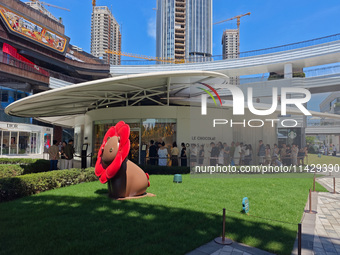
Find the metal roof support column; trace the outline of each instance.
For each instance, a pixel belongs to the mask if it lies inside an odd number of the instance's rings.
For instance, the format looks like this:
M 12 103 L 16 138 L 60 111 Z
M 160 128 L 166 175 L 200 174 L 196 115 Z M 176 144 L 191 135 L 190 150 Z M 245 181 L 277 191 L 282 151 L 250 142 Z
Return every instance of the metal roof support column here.
M 288 63 L 284 65 L 284 77 L 285 79 L 289 79 L 293 78 L 293 70 L 292 63 Z
M 168 77 L 167 82 L 167 104 L 169 107 L 169 97 L 170 87 L 171 81 L 171 77 Z

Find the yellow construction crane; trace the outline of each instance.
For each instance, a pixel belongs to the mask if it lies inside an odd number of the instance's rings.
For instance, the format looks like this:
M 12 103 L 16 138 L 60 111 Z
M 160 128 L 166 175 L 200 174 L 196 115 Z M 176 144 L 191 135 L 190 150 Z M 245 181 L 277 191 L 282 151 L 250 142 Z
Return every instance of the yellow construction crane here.
M 185 63 L 185 60 L 183 59 L 166 59 L 157 57 L 153 57 L 142 55 L 131 53 L 122 52 L 118 51 L 114 51 L 106 50 L 105 52 L 109 54 L 112 54 L 121 56 L 125 56 L 135 58 L 143 59 L 152 61 L 156 61 L 169 63 L 180 64 Z
M 224 20 L 217 22 L 212 25 L 216 25 L 219 24 L 232 20 L 237 19 L 237 28 L 239 31 L 240 23 L 240 18 L 251 14 L 249 11 L 248 13 L 240 15 L 238 15 L 234 17 Z
M 92 0 L 92 6 L 95 7 L 96 5 L 96 0 Z

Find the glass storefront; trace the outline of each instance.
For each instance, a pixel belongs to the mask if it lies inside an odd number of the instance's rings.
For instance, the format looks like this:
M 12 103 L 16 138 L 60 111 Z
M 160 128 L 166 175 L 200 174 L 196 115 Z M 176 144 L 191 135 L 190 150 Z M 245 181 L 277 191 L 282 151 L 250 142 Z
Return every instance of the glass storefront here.
M 164 142 L 170 153 L 172 143 L 176 141 L 176 119 L 125 119 L 124 122 L 129 124 L 131 132 L 130 133 L 130 140 L 131 144 L 129 156 L 130 160 L 136 163 L 145 163 L 148 156 L 146 152 L 149 144 L 150 140 L 160 143 Z M 93 158 L 95 159 L 97 155 L 99 149 L 101 145 L 106 132 L 112 126 L 119 122 L 121 120 L 108 120 L 104 121 L 94 121 L 94 139 Z
M 35 154 L 40 153 L 40 145 L 39 147 L 40 139 L 40 132 L 18 131 L 0 131 L 0 142 L 1 140 L 0 153 L 2 155 L 6 155 L 29 154 Z

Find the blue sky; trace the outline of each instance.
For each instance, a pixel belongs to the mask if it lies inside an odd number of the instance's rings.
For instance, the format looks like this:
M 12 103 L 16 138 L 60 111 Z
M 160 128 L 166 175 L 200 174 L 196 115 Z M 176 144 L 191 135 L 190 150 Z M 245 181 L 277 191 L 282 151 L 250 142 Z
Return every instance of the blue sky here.
M 315 0 L 225 0 L 213 0 L 213 22 L 230 18 L 250 11 L 252 15 L 241 18 L 240 35 L 240 48 L 241 52 L 297 42 L 339 33 L 340 21 L 340 0 L 329 0 L 323 1 Z M 152 9 L 156 7 L 156 0 L 97 0 L 97 6 L 112 6 L 112 12 L 122 29 L 122 51 L 146 55 L 155 56 L 156 45 L 155 41 L 156 11 Z M 66 33 L 71 39 L 71 44 L 81 47 L 86 51 L 90 52 L 92 0 L 43 0 L 45 2 L 70 9 L 70 12 L 65 11 L 54 8 L 46 7 L 57 17 L 62 17 Z M 221 38 L 223 29 L 236 28 L 236 21 L 230 21 L 213 27 L 213 55 L 222 55 Z M 310 102 L 314 110 L 318 110 L 318 107 L 314 108 L 317 103 Z M 325 97 L 320 95 L 314 98 L 321 99 Z
M 321 1 L 317 0 L 286 0 L 282 1 L 276 0 L 213 0 L 213 23 L 222 20 L 251 11 L 251 15 L 241 18 L 240 34 L 241 52 L 251 50 L 271 47 L 325 36 L 338 33 L 340 25 L 340 0 L 334 0 Z M 156 0 L 97 0 L 97 5 L 112 6 L 112 12 L 116 19 L 122 26 L 122 51 L 147 55 L 155 56 L 155 25 L 156 11 L 152 9 L 156 7 Z M 81 47 L 86 51 L 90 51 L 90 41 L 92 0 L 43 0 L 45 2 L 70 9 L 70 12 L 65 11 L 54 8 L 46 7 L 57 17 L 62 17 L 67 35 L 71 38 L 71 43 Z M 213 26 L 213 55 L 221 55 L 221 38 L 223 30 L 227 28 L 236 28 L 236 20 Z

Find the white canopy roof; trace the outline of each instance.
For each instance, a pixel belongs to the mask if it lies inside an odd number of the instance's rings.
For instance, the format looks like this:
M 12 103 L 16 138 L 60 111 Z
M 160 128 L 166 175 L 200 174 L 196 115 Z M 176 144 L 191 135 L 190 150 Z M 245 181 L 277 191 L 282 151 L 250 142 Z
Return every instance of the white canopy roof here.
M 25 117 L 43 118 L 48 116 L 51 122 L 51 117 L 66 116 L 84 114 L 88 111 L 116 104 L 125 105 L 134 105 L 143 100 L 147 99 L 161 105 L 166 105 L 169 101 L 169 97 L 177 94 L 183 96 L 183 93 L 187 93 L 190 91 L 184 92 L 193 84 L 197 84 L 200 82 L 205 82 L 211 84 L 225 84 L 229 81 L 227 76 L 216 72 L 202 71 L 170 71 L 168 72 L 162 72 L 143 74 L 127 75 L 81 83 L 36 94 L 14 102 L 5 108 L 5 112 L 10 115 Z

